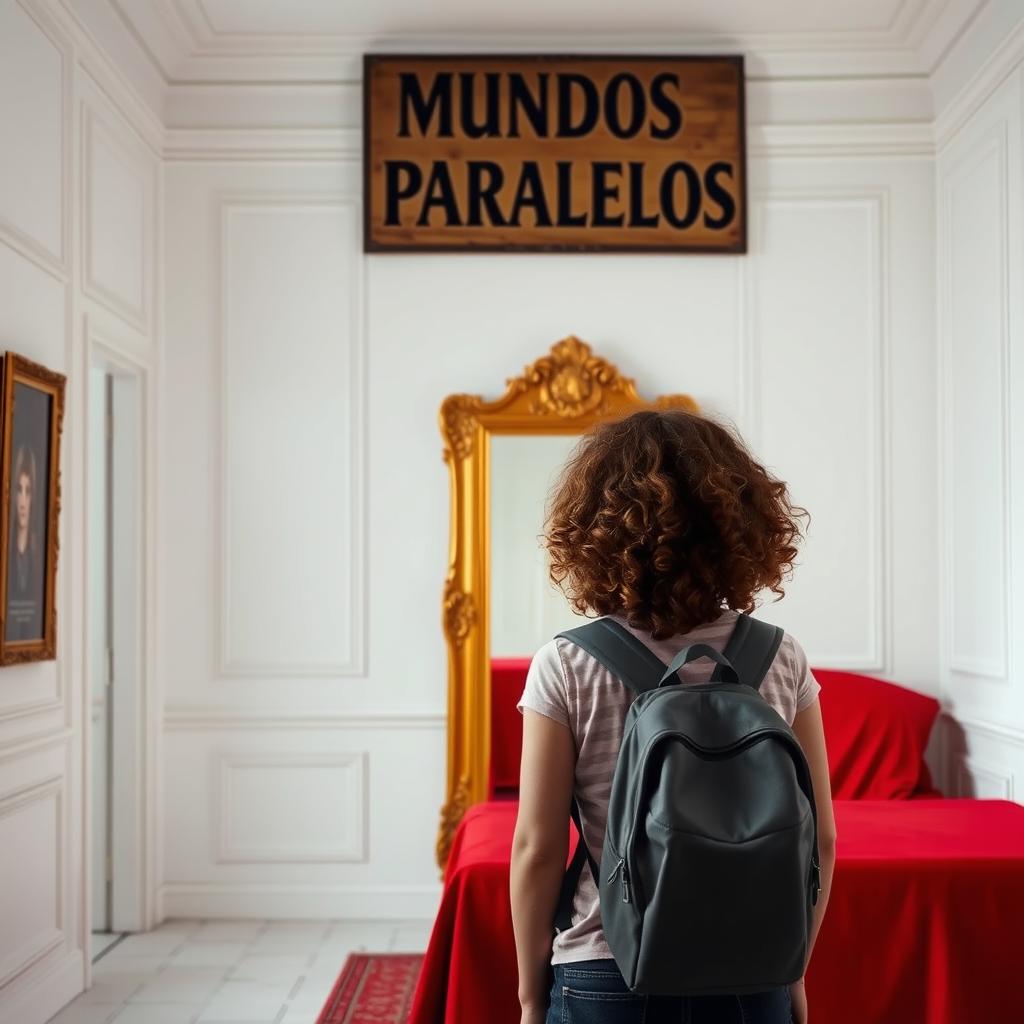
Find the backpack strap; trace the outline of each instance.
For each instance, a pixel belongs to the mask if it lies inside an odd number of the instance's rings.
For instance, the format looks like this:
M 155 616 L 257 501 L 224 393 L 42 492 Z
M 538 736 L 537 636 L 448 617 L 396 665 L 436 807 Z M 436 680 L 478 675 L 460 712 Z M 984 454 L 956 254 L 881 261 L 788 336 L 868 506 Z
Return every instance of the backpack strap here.
M 736 671 L 740 681 L 758 691 L 763 680 L 774 659 L 784 634 L 782 628 L 752 617 L 745 613 L 740 613 L 723 654 Z M 710 677 L 712 681 L 721 681 L 724 666 L 718 663 Z
M 569 640 L 594 657 L 634 692 L 639 693 L 656 687 L 667 666 L 645 644 L 610 617 L 603 617 L 556 634 L 556 638 L 561 637 Z M 571 914 L 574 895 L 585 864 L 589 863 L 595 885 L 599 884 L 600 873 L 598 865 L 585 842 L 578 802 L 573 796 L 570 812 L 579 836 L 574 854 L 563 878 L 556 910 L 555 927 L 562 932 L 571 926 Z
M 606 616 L 556 634 L 572 642 L 594 657 L 634 692 L 641 693 L 658 686 L 668 667 L 641 640 L 610 617 Z M 736 671 L 740 680 L 758 690 L 774 658 L 783 635 L 781 628 L 740 613 L 723 654 Z M 563 877 L 556 909 L 555 928 L 562 932 L 570 927 L 574 895 L 585 864 L 589 863 L 595 885 L 599 885 L 599 868 L 585 842 L 578 803 L 573 796 L 570 810 L 579 838 L 573 857 Z M 719 682 L 724 666 L 718 662 L 710 679 Z
M 558 899 L 554 923 L 557 930 L 563 931 L 571 927 L 571 918 L 572 906 L 576 889 L 583 870 L 584 864 L 588 862 L 596 885 L 599 879 L 599 869 L 585 842 L 579 808 L 575 798 L 573 796 L 570 813 L 578 833 L 579 839 L 572 859 L 563 877 Z
M 656 687 L 666 669 L 666 665 L 635 635 L 612 618 L 606 616 L 556 634 L 556 638 L 561 637 L 569 640 L 593 656 L 624 684 L 637 694 Z

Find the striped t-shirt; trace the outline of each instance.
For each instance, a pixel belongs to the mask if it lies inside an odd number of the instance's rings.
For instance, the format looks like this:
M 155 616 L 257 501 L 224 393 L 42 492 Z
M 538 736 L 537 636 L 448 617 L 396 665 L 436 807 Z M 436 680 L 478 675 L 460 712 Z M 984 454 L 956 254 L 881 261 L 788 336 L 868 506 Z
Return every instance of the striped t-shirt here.
M 586 841 L 593 858 L 600 863 L 611 785 L 626 714 L 635 694 L 597 660 L 567 639 L 557 638 L 547 642 L 533 656 L 518 709 L 528 708 L 566 725 L 573 734 L 577 752 L 574 787 Z M 613 958 L 602 931 L 598 892 L 588 865 L 584 866 L 573 902 L 571 926 L 554 935 L 551 964 Z M 759 690 L 764 699 L 791 725 L 797 712 L 812 704 L 821 688 L 808 667 L 806 655 L 796 640 L 786 632 Z M 642 640 L 667 666 L 685 645 L 702 641 L 720 652 L 724 649 L 739 613 L 726 608 L 718 618 L 683 634 L 655 642 L 648 633 L 630 626 L 622 615 L 611 616 Z M 684 665 L 678 672 L 682 682 L 707 682 L 717 665 L 705 657 Z

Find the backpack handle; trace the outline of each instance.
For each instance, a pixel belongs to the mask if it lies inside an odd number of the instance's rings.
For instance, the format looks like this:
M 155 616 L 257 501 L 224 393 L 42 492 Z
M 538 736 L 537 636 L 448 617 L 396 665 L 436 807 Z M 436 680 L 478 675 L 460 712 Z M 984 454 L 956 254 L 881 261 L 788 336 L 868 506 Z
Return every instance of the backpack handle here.
M 678 652 L 660 680 L 658 687 L 681 682 L 675 674 L 682 666 L 699 657 L 708 657 L 722 666 L 720 675 L 727 678 L 731 676 L 731 682 L 740 683 L 738 673 L 727 657 L 703 642 L 686 646 Z

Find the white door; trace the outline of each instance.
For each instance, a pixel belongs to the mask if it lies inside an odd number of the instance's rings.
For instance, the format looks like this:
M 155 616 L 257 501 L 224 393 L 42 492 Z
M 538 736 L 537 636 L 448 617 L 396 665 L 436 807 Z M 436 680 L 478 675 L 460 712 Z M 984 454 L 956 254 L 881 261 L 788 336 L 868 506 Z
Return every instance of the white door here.
M 110 931 L 110 817 L 111 721 L 109 637 L 109 501 L 109 375 L 101 367 L 91 367 L 90 374 L 89 478 L 92 483 L 89 490 L 90 504 L 88 520 L 90 657 L 89 675 L 92 740 L 92 871 L 92 932 Z

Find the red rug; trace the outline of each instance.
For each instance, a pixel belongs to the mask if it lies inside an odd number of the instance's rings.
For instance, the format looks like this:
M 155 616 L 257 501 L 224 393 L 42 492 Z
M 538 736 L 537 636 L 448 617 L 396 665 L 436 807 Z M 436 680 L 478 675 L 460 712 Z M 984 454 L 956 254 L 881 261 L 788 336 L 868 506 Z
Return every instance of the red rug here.
M 403 954 L 375 953 L 371 954 L 350 954 L 344 964 L 332 991 L 315 1024 L 407 1024 L 412 997 L 424 957 L 423 954 Z

